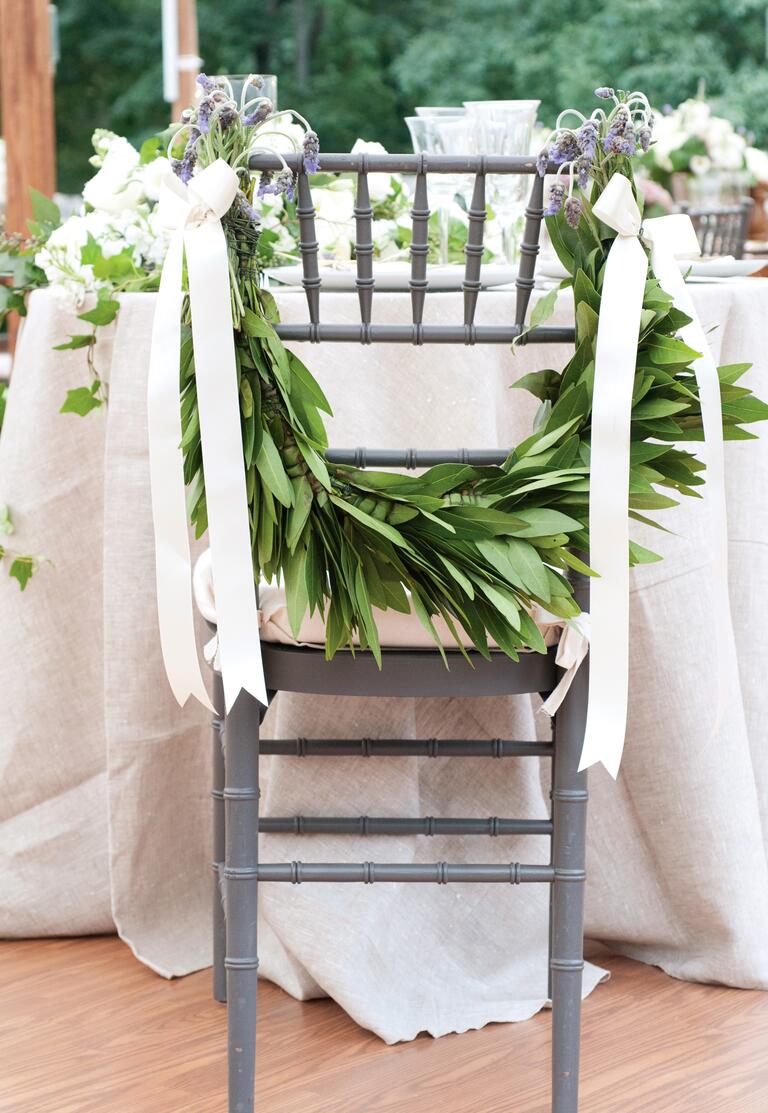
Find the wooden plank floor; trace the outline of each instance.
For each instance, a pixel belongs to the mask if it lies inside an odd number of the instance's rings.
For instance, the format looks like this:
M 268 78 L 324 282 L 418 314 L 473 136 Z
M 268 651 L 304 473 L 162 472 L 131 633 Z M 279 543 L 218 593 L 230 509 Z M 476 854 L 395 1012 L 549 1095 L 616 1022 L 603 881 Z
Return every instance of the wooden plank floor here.
M 224 1112 L 224 1008 L 211 1002 L 207 972 L 169 983 L 148 972 L 115 938 L 4 943 L 0 947 L 0 1111 L 8 1113 L 218 1113 Z M 261 991 L 259 1113 L 410 1113 L 547 1113 L 549 1014 L 518 1025 L 491 1025 L 481 1031 L 389 1047 L 358 1027 L 330 1000 L 300 1004 L 266 982 Z M 609 959 L 614 977 L 585 1003 L 582 1113 L 766 1113 L 768 1109 L 768 994 L 691 985 L 625 959 Z

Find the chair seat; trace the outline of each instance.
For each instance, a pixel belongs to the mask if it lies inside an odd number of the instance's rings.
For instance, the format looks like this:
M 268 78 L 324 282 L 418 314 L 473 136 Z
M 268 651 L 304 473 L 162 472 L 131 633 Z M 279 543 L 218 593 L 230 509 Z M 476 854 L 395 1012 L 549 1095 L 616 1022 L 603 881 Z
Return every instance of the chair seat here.
M 262 582 L 259 588 L 259 623 L 261 641 L 273 645 L 308 650 L 325 650 L 325 620 L 319 613 L 304 617 L 297 639 L 291 631 L 284 588 L 277 584 Z M 548 648 L 556 647 L 555 662 L 565 673 L 544 708 L 550 713 L 554 713 L 570 686 L 571 681 L 588 650 L 588 628 L 583 615 L 581 628 L 536 606 L 530 610 Z M 413 611 L 407 614 L 374 608 L 374 616 L 384 652 L 396 650 L 426 652 L 435 650 L 434 642 Z M 202 617 L 212 625 L 216 625 L 216 608 L 212 577 L 210 551 L 206 550 L 196 562 L 193 579 L 196 604 Z M 436 616 L 433 621 L 445 649 L 457 651 L 455 640 L 443 620 Z M 473 642 L 463 629 L 456 625 L 463 644 L 471 652 Z M 476 668 L 482 665 L 480 654 L 472 653 Z M 289 661 L 288 656 L 270 654 L 277 661 Z M 489 647 L 501 655 L 497 645 L 490 639 Z M 461 655 L 456 651 L 457 666 L 461 667 Z M 294 656 L 292 667 L 297 667 Z

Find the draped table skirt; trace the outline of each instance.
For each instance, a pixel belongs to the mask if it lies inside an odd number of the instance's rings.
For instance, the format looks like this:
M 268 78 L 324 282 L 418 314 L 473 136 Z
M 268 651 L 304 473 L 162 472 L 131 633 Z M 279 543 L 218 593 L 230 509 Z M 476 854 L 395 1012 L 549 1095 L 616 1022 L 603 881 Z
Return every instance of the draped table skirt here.
M 125 295 L 118 320 L 97 343 L 97 364 L 110 381 L 110 406 L 85 418 L 57 413 L 67 390 L 87 381 L 83 353 L 50 350 L 78 328 L 71 314 L 49 290 L 34 293 L 19 346 L 0 448 L 0 499 L 11 506 L 17 528 L 14 546 L 49 558 L 22 595 L 15 582 L 0 576 L 0 750 L 4 787 L 0 802 L 0 934 L 7 937 L 117 931 L 142 961 L 164 976 L 182 975 L 210 963 L 210 736 L 207 712 L 193 703 L 177 708 L 163 676 L 155 606 L 145 395 L 154 295 Z M 617 785 L 600 768 L 591 774 L 586 933 L 616 950 L 688 979 L 768 989 L 768 750 L 761 741 L 768 710 L 768 437 L 755 444 L 727 444 L 731 597 L 737 652 L 728 651 L 729 693 L 721 723 L 716 728 L 717 658 L 709 600 L 706 509 L 694 499 L 663 516 L 673 535 L 637 528 L 632 534 L 666 558 L 632 572 L 630 716 L 624 760 Z M 546 1003 L 546 886 L 262 886 L 261 972 L 299 998 L 330 994 L 359 1022 L 389 1042 L 529 1017 Z M 529 435 L 536 400 L 508 388 L 521 374 L 567 361 L 566 348 L 444 347 L 324 345 L 298 347 L 335 407 L 329 435 L 334 446 L 507 447 Z M 536 761 L 264 758 L 264 814 L 546 816 L 547 774 Z M 534 698 L 453 700 L 356 700 L 282 695 L 265 720 L 266 735 L 546 738 L 549 724 Z M 694 298 L 719 363 L 756 361 L 744 382 L 768 396 L 768 282 L 746 279 L 693 286 Z M 369 837 L 362 857 L 374 860 L 544 860 L 545 839 Z M 359 841 L 342 836 L 313 836 L 300 847 L 288 836 L 264 835 L 263 860 L 361 860 Z M 480 295 L 477 324 L 513 320 L 514 290 L 496 290 Z M 451 324 L 461 319 L 459 292 L 428 297 L 426 322 Z M 356 294 L 323 294 L 323 319 L 358 322 Z M 407 322 L 407 297 L 376 293 L 374 322 Z M 284 321 L 306 321 L 303 295 L 282 289 L 275 292 Z M 564 293 L 555 320 L 566 323 L 572 310 Z M 587 966 L 585 992 L 600 980 L 601 970 Z

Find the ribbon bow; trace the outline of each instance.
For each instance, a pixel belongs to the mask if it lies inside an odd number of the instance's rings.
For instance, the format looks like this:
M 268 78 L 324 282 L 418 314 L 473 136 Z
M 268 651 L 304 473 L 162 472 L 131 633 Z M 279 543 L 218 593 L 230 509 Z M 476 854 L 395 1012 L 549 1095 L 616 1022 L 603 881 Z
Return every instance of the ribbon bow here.
M 173 694 L 181 706 L 191 694 L 212 710 L 201 674 L 195 639 L 190 550 L 183 469 L 182 432 L 179 393 L 183 259 L 186 254 L 198 405 L 211 555 L 217 592 L 220 657 L 226 709 L 230 709 L 242 688 L 268 704 L 261 656 L 240 421 L 237 372 L 231 314 L 228 251 L 221 218 L 231 206 L 238 188 L 237 174 L 221 158 L 199 173 L 186 187 L 175 175 L 167 175 L 162 184 L 158 212 L 161 223 L 173 230 L 161 277 L 154 318 L 148 382 L 148 420 L 150 471 L 156 555 L 157 603 L 163 659 Z
M 663 289 L 692 321 L 680 331 L 685 342 L 703 355 L 693 364 L 699 389 L 704 430 L 713 546 L 714 595 L 718 642 L 732 630 L 726 587 L 727 563 L 722 427 L 718 372 L 676 259 L 701 254 L 691 219 L 683 214 L 650 219 L 643 224 L 628 178 L 615 173 L 593 207 L 594 214 L 618 233 L 606 260 L 596 346 L 592 423 L 590 494 L 590 562 L 600 576 L 591 582 L 591 629 L 589 702 L 580 770 L 601 761 L 613 778 L 617 775 L 624 745 L 628 702 L 629 602 L 629 534 L 628 501 L 630 465 L 630 423 L 637 351 L 648 262 L 640 237 L 651 246 L 651 266 Z

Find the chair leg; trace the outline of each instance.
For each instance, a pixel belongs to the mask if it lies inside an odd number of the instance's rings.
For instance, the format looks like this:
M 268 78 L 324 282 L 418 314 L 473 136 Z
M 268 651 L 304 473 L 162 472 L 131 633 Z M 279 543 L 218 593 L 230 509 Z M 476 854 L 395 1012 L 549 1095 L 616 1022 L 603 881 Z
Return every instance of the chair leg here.
M 226 950 L 226 928 L 222 873 L 224 865 L 225 847 L 225 816 L 224 791 L 225 769 L 223 745 L 222 720 L 214 717 L 212 733 L 213 862 L 212 905 L 213 948 L 212 991 L 214 1000 L 226 1003 L 226 972 L 224 963 Z M 220 674 L 214 672 L 213 706 L 223 707 L 223 688 Z
M 259 798 L 258 771 L 260 704 L 246 692 L 241 693 L 225 721 L 225 780 L 224 796 L 226 815 L 225 882 L 226 888 L 226 966 L 227 984 L 229 1113 L 248 1113 L 254 1109 L 256 1014 L 257 1000 L 257 887 Z
M 583 917 L 586 841 L 587 774 L 577 772 L 584 734 L 588 681 L 588 673 L 585 661 L 555 719 L 555 744 L 557 755 L 553 776 L 553 859 L 555 878 L 552 886 L 550 976 L 553 1017 L 552 1040 L 552 1113 L 578 1113 L 580 1028 L 583 957 Z

